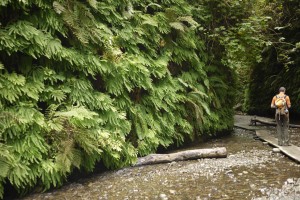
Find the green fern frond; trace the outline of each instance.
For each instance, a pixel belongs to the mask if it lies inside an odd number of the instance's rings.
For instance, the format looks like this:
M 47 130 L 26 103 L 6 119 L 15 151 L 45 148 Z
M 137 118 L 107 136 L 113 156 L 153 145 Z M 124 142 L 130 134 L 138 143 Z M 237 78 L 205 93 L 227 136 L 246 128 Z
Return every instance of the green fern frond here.
M 181 21 L 186 22 L 193 26 L 197 26 L 198 24 L 193 18 L 192 16 L 182 16 L 184 17 L 179 17 L 178 20 Z
M 185 30 L 185 26 L 180 22 L 171 22 L 170 25 L 171 27 L 177 30 L 184 32 Z
M 59 3 L 60 2 L 54 1 L 53 3 L 53 7 L 55 11 L 59 14 L 63 13 L 64 11 L 65 13 L 66 8 L 65 10 L 64 6 Z
M 87 0 L 87 1 L 92 8 L 97 9 L 97 4 L 98 4 L 97 0 Z

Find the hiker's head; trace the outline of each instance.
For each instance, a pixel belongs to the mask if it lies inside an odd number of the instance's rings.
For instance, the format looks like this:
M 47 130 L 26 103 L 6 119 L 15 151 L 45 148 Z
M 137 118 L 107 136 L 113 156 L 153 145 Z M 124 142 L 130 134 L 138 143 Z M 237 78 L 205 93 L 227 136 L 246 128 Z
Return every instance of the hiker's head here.
M 279 90 L 279 92 L 281 92 L 285 93 L 286 89 L 284 87 L 280 87 Z

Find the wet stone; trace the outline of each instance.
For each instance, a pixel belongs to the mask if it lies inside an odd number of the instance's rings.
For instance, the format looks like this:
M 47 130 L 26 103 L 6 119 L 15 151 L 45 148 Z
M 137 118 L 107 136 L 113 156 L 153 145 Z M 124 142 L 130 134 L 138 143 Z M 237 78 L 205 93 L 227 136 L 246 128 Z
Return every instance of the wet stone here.
M 172 195 L 176 194 L 176 191 L 175 190 L 169 190 L 170 194 L 174 194 Z
M 291 178 L 287 179 L 287 181 L 288 184 L 293 184 L 294 182 L 295 181 Z
M 279 148 L 274 148 L 271 150 L 275 153 L 280 153 L 281 152 Z
M 166 194 L 160 194 L 159 197 L 161 200 L 168 200 L 168 198 Z

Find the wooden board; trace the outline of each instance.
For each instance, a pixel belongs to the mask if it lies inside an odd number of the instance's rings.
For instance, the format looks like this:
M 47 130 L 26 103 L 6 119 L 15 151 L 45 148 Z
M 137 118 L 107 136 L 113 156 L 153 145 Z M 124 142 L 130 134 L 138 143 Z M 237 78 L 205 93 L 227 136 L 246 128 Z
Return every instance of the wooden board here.
M 251 120 L 251 124 L 255 124 L 256 127 L 257 123 L 256 125 L 257 122 L 262 124 L 263 125 L 275 126 L 277 125 L 275 121 L 272 121 L 268 120 L 268 121 L 256 118 L 252 118 Z M 300 128 L 300 125 L 293 124 L 289 124 L 289 127 L 294 128 Z
M 299 162 L 300 162 L 300 147 L 294 146 L 296 145 L 286 146 L 279 146 L 278 143 L 278 139 L 274 137 L 274 136 L 269 133 L 269 131 L 265 130 L 257 130 L 256 133 L 257 136 L 263 140 L 267 142 L 271 145 L 276 147 L 279 148 L 282 153 L 295 160 Z
M 263 129 L 261 128 L 267 125 L 268 126 L 276 126 L 276 123 L 274 118 L 269 118 L 256 116 L 250 115 L 235 115 L 234 118 L 234 125 L 235 127 L 250 130 L 258 130 Z M 300 125 L 294 124 L 289 124 L 289 127 L 294 128 L 300 128 Z
M 255 116 L 243 115 L 235 115 L 234 118 L 234 125 L 235 127 L 249 130 L 253 130 L 253 131 L 261 129 L 263 127 L 257 126 L 255 126 L 251 125 L 251 119 Z

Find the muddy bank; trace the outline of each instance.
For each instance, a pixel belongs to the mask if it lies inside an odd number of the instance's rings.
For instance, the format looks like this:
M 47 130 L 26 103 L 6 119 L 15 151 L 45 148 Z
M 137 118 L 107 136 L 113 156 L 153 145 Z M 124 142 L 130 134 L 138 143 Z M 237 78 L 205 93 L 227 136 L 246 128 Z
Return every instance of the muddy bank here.
M 229 153 L 228 158 L 216 159 L 202 159 L 191 161 L 177 162 L 139 167 L 134 167 L 103 173 L 88 179 L 83 179 L 77 182 L 70 183 L 60 189 L 50 192 L 42 194 L 36 194 L 29 196 L 23 199 L 109 199 L 113 200 L 120 199 L 225 199 L 269 199 L 273 197 L 289 198 L 293 195 L 300 198 L 297 184 L 300 177 L 300 166 L 287 158 L 281 154 L 272 152 L 272 148 L 253 138 L 253 133 L 245 130 L 236 129 L 231 136 L 213 140 L 205 144 L 201 144 L 188 148 L 204 148 L 225 146 Z

